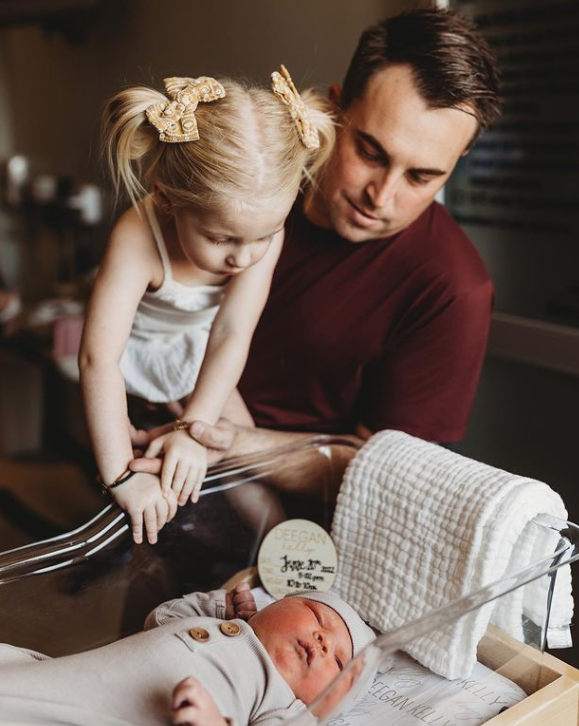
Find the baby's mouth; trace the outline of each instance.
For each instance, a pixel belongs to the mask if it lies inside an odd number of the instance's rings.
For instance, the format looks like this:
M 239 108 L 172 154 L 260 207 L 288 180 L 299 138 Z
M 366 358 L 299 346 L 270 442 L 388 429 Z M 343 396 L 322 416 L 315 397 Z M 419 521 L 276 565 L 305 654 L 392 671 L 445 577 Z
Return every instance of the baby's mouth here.
M 314 657 L 314 650 L 311 645 L 300 640 L 298 640 L 298 644 L 303 654 L 306 661 L 307 665 L 310 665 Z

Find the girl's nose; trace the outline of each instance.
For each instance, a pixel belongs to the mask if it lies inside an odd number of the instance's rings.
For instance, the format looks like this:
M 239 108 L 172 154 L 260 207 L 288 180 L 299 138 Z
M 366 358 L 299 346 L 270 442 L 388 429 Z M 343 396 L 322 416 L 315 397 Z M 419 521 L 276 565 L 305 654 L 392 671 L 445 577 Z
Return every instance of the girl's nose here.
M 249 246 L 243 246 L 228 255 L 226 259 L 227 264 L 232 267 L 244 269 L 251 264 L 251 251 Z

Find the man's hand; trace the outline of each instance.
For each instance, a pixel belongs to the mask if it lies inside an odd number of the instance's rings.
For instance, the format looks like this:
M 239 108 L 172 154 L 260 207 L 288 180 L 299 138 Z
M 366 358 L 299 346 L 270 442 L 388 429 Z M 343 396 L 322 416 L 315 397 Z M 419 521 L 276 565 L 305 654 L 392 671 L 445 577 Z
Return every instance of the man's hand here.
M 173 690 L 172 705 L 172 723 L 181 726 L 227 726 L 227 722 L 220 713 L 212 696 L 209 692 L 196 678 L 189 676 L 180 682 Z
M 214 427 L 204 422 L 198 421 L 193 421 L 188 430 L 189 435 L 199 443 L 206 447 L 208 451 L 208 464 L 216 463 L 226 456 L 229 450 L 233 446 L 237 433 L 236 426 L 226 419 L 220 419 Z M 162 460 L 157 458 L 139 458 L 133 459 L 128 466 L 132 471 L 145 472 L 152 474 L 160 474 L 162 467 Z M 148 432 L 148 441 L 143 442 L 141 436 L 138 443 L 140 447 L 149 443 L 153 440 L 174 430 L 172 423 L 155 428 Z
M 256 602 L 248 582 L 241 582 L 230 591 L 226 593 L 226 610 L 225 615 L 226 619 L 238 618 L 247 621 L 257 612 Z

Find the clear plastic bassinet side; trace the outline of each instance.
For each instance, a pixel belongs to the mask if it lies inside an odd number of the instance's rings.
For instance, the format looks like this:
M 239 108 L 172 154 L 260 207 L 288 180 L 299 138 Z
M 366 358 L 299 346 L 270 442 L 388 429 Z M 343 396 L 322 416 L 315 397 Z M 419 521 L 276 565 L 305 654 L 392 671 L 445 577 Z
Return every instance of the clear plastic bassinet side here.
M 62 655 L 99 646 L 140 630 L 147 614 L 160 603 L 188 592 L 216 589 L 236 572 L 255 563 L 258 548 L 264 535 L 278 521 L 298 516 L 313 519 L 329 530 L 336 496 L 347 463 L 358 449 L 358 440 L 336 437 L 306 437 L 297 444 L 225 461 L 209 470 L 198 504 L 181 507 L 173 521 L 161 531 L 157 545 L 133 545 L 126 517 L 116 506 L 110 505 L 85 525 L 71 532 L 0 554 L 0 641 L 40 651 L 49 655 Z
M 456 726 L 460 723 L 477 724 L 537 724 L 556 723 L 560 726 L 576 726 L 579 714 L 579 672 L 543 651 L 548 643 L 557 578 L 579 558 L 579 526 L 549 517 L 541 517 L 533 522 L 542 551 L 536 552 L 533 562 L 522 568 L 517 568 L 515 556 L 504 577 L 475 592 L 381 635 L 349 664 L 302 716 L 291 721 L 292 726 L 309 726 L 313 723 L 331 726 L 407 726 L 425 723 L 434 726 Z M 449 632 L 467 632 L 481 616 L 486 625 L 476 651 L 476 663 L 458 679 L 448 680 L 432 672 L 409 656 L 425 638 L 444 639 Z

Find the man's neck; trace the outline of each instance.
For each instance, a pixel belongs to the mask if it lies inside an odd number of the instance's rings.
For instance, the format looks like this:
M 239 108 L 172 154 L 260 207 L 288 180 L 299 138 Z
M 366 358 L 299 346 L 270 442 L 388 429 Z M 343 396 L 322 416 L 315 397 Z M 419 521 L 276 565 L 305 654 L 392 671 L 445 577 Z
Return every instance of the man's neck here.
M 305 195 L 303 207 L 304 214 L 308 221 L 317 226 L 324 228 L 333 228 L 328 215 L 326 203 L 320 188 L 314 189 L 310 188 Z

